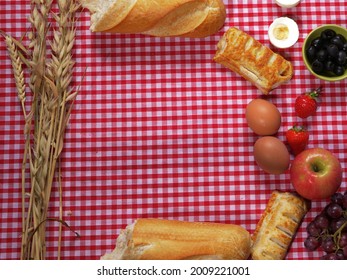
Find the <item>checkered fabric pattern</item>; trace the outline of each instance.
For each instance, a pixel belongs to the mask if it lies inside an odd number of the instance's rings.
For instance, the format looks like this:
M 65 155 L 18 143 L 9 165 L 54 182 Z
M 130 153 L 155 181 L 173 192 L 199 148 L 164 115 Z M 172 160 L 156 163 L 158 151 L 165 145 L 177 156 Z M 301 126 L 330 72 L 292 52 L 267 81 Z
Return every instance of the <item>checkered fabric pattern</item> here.
M 346 174 L 347 160 L 346 142 L 347 114 L 346 81 L 331 83 L 318 80 L 306 70 L 302 58 L 301 49 L 305 36 L 314 28 L 322 24 L 331 23 L 346 26 L 347 2 L 306 0 L 293 9 L 282 9 L 273 1 L 238 1 L 224 0 L 227 10 L 227 19 L 223 28 L 219 33 L 204 39 L 170 38 L 156 38 L 144 35 L 91 33 L 89 12 L 82 10 L 78 12 L 77 34 L 74 55 L 76 62 L 74 82 L 80 89 L 65 137 L 65 144 L 61 160 L 61 169 L 63 176 L 63 219 L 81 236 L 77 239 L 71 231 L 63 229 L 62 259 L 99 259 L 101 255 L 112 250 L 120 230 L 138 218 L 150 217 L 191 221 L 205 221 L 238 224 L 253 232 L 273 190 L 293 191 L 288 173 L 277 175 L 266 174 L 256 165 L 252 152 L 257 136 L 248 129 L 245 117 L 245 107 L 251 100 L 260 96 L 260 92 L 248 82 L 212 60 L 218 40 L 230 26 L 239 27 L 292 62 L 295 72 L 292 81 L 274 91 L 268 99 L 278 107 L 282 115 L 282 124 L 277 136 L 285 142 L 285 131 L 300 120 L 295 116 L 293 106 L 296 96 L 321 85 L 325 89 L 317 115 L 304 122 L 310 132 L 309 147 L 324 147 L 337 155 Z M 0 218 L 0 259 L 18 259 L 20 255 L 21 233 L 21 167 L 24 143 L 23 130 L 24 122 L 17 96 L 11 66 L 4 40 L 0 40 Z M 0 0 L 0 29 L 19 39 L 27 30 L 30 1 L 18 0 L 6 1 Z M 299 25 L 300 38 L 294 46 L 285 50 L 274 49 L 270 44 L 267 33 L 268 27 L 274 19 L 285 15 L 294 18 Z M 312 203 L 310 212 L 306 216 L 288 253 L 287 259 L 318 259 L 323 252 L 307 252 L 303 244 L 306 235 L 305 226 L 325 205 L 327 201 L 317 201 Z M 47 259 L 57 259 L 58 224 L 47 222 Z M 59 189 L 53 188 L 49 217 L 59 217 Z M 341 191 L 347 190 L 344 178 Z

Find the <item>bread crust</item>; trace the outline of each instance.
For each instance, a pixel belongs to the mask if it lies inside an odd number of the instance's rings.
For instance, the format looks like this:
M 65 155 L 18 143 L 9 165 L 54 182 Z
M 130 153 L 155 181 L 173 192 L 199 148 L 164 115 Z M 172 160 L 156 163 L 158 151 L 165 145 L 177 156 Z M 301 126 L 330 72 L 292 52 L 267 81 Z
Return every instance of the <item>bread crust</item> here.
M 246 33 L 235 27 L 230 27 L 225 33 L 217 45 L 217 51 L 213 61 L 219 63 L 240 75 L 260 89 L 262 93 L 267 94 L 271 91 L 292 78 L 293 74 L 293 69 L 292 64 L 280 55 L 275 53 L 269 48 L 265 46 Z
M 223 26 L 226 16 L 226 11 L 222 0 L 162 0 L 158 1 L 152 0 L 129 0 L 129 4 L 124 0 L 109 0 L 106 8 L 102 0 L 79 0 L 83 6 L 87 8 L 91 13 L 91 31 L 96 32 L 127 33 L 139 33 L 162 37 L 170 36 L 193 37 L 205 37 L 215 33 Z
M 281 260 L 285 258 L 288 250 L 300 224 L 308 209 L 307 201 L 294 193 L 274 191 L 271 196 L 265 209 L 259 221 L 253 234 L 252 235 L 253 245 L 251 249 L 251 258 L 255 260 Z
M 213 34 L 217 33 L 224 24 L 226 17 L 226 10 L 224 5 L 222 1 L 220 1 L 210 0 L 208 4 L 209 8 L 207 15 L 203 22 L 199 25 L 193 30 L 180 36 L 185 37 L 198 38 L 205 37 L 207 33 L 208 34 Z
M 173 10 L 185 4 L 195 2 L 194 0 L 165 0 L 157 1 L 141 0 L 137 0 L 136 4 L 128 14 L 126 18 L 119 24 L 108 30 L 105 32 L 124 33 L 139 33 L 148 31 L 159 22 Z M 108 21 L 112 21 L 112 19 L 108 19 Z M 155 2 L 161 2 L 159 4 Z M 116 15 L 114 13 L 113 17 Z
M 148 260 L 152 259 L 161 260 L 200 259 L 247 259 L 250 253 L 251 239 L 249 232 L 240 226 L 227 224 L 199 222 L 189 222 L 169 220 L 153 219 L 140 219 L 136 221 L 131 230 L 123 230 L 122 234 L 117 239 L 117 245 L 114 251 L 110 254 L 106 254 L 102 259 L 131 259 Z M 119 239 L 123 240 L 121 245 Z M 124 234 L 128 234 L 126 239 Z M 127 241 L 124 243 L 124 237 Z

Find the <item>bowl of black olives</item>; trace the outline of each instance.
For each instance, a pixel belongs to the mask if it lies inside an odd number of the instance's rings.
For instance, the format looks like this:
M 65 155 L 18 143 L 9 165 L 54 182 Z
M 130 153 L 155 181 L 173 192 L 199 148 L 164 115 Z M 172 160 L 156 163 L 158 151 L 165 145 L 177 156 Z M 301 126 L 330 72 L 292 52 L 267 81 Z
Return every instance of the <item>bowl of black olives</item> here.
M 302 49 L 303 59 L 306 66 L 312 74 L 320 79 L 327 81 L 339 81 L 347 78 L 347 29 L 341 26 L 330 24 L 321 26 L 311 31 L 305 40 Z

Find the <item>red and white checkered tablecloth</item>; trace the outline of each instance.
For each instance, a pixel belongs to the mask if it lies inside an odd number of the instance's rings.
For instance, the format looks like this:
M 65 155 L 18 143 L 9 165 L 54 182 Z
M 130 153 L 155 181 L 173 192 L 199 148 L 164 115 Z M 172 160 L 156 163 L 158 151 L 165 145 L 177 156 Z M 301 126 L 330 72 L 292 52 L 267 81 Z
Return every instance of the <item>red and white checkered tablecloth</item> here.
M 150 217 L 191 221 L 206 221 L 238 224 L 253 232 L 273 190 L 293 191 L 288 172 L 281 175 L 269 175 L 258 168 L 252 155 L 253 145 L 257 137 L 246 125 L 245 108 L 248 102 L 260 96 L 260 92 L 248 82 L 212 60 L 216 50 L 216 45 L 224 32 L 231 26 L 239 27 L 271 48 L 267 34 L 268 27 L 275 18 L 286 15 L 294 18 L 299 25 L 300 39 L 294 46 L 284 51 L 276 50 L 293 63 L 295 74 L 290 83 L 275 90 L 270 99 L 282 113 L 282 125 L 277 136 L 284 141 L 284 132 L 299 120 L 294 114 L 293 103 L 297 95 L 322 84 L 324 92 L 317 115 L 305 122 L 311 134 L 309 147 L 322 146 L 337 155 L 347 175 L 347 102 L 346 81 L 333 83 L 322 82 L 313 77 L 306 69 L 302 60 L 301 49 L 304 38 L 312 29 L 322 24 L 331 23 L 346 26 L 347 1 L 331 1 L 303 0 L 296 8 L 282 9 L 272 1 L 239 1 L 223 0 L 227 8 L 227 21 L 219 33 L 204 39 L 158 38 L 140 35 L 101 34 L 89 32 L 89 12 L 78 11 L 77 35 L 74 56 L 76 61 L 74 83 L 81 86 L 67 131 L 62 158 L 64 220 L 81 236 L 77 238 L 67 229 L 63 230 L 62 259 L 97 259 L 115 246 L 115 240 L 120 230 L 138 218 Z M 24 122 L 17 96 L 10 62 L 4 40 L 0 40 L 0 217 L 0 259 L 18 259 L 20 255 L 21 233 L 21 166 L 24 145 L 23 128 Z M 0 0 L 0 29 L 19 39 L 27 30 L 30 1 L 18 0 Z M 318 259 L 323 252 L 307 252 L 303 245 L 306 224 L 325 206 L 326 201 L 316 201 L 305 218 L 289 251 L 287 259 Z M 58 224 L 48 221 L 47 236 L 47 259 L 57 258 Z M 58 190 L 53 189 L 49 217 L 58 217 L 59 196 Z M 344 178 L 340 191 L 347 190 Z

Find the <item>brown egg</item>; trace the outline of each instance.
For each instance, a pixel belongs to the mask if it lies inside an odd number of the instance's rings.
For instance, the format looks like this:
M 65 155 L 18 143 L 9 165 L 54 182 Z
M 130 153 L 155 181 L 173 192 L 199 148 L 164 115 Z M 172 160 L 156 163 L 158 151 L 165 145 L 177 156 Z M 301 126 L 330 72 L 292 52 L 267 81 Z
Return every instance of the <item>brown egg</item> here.
M 287 148 L 284 143 L 277 138 L 273 136 L 266 136 L 259 138 L 256 142 L 254 146 L 254 157 L 256 162 L 261 169 L 268 173 L 273 174 L 281 174 L 285 172 L 289 167 L 290 160 L 290 156 Z
M 275 105 L 268 101 L 260 98 L 252 100 L 247 106 L 246 109 L 246 119 L 249 126 L 253 132 L 261 136 L 270 135 L 276 134 L 281 124 L 281 115 L 279 111 Z

